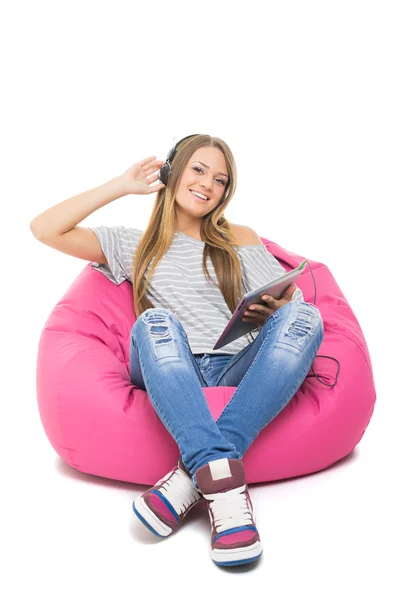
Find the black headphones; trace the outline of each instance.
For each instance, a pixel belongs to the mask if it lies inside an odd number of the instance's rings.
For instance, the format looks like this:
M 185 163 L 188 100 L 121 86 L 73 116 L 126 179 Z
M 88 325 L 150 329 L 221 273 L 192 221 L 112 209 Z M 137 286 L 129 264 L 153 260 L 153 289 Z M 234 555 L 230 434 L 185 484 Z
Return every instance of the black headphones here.
M 186 139 L 195 135 L 201 135 L 199 134 L 193 134 L 183 138 L 176 143 L 172 149 L 168 154 L 165 164 L 161 168 L 159 172 L 159 178 L 160 182 L 167 186 L 168 181 L 171 171 L 171 164 L 176 154 L 178 145 Z

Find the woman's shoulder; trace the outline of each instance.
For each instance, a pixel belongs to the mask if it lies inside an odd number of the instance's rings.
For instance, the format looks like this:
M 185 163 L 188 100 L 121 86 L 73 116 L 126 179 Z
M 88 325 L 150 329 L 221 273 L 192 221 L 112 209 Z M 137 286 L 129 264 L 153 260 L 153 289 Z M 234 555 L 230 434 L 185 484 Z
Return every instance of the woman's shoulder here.
M 258 235 L 255 230 L 248 226 L 244 225 L 235 224 L 231 223 L 231 227 L 236 240 L 237 245 L 242 246 L 259 245 L 263 245 L 262 241 Z

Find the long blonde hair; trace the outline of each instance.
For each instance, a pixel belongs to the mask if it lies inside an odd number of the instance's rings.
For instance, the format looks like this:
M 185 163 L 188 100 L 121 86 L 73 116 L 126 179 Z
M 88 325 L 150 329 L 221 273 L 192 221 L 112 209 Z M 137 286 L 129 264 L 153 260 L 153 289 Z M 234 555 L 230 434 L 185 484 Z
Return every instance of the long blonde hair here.
M 213 280 L 208 271 L 206 261 L 209 254 L 215 270 L 219 288 L 232 314 L 243 294 L 241 266 L 237 254 L 233 248 L 236 241 L 229 222 L 223 215 L 224 210 L 228 205 L 236 190 L 237 174 L 236 164 L 232 152 L 226 143 L 220 138 L 207 135 L 194 135 L 179 143 L 177 151 L 173 159 L 167 186 L 158 190 L 149 223 L 140 240 L 133 260 L 132 273 L 134 308 L 137 318 L 148 308 L 155 308 L 145 294 L 157 265 L 170 246 L 178 226 L 175 197 L 184 170 L 193 153 L 200 147 L 215 147 L 221 150 L 225 157 L 229 179 L 224 195 L 219 204 L 202 219 L 200 232 L 204 245 L 202 265 L 205 276 L 213 284 Z M 151 260 L 154 259 L 148 274 L 145 274 Z

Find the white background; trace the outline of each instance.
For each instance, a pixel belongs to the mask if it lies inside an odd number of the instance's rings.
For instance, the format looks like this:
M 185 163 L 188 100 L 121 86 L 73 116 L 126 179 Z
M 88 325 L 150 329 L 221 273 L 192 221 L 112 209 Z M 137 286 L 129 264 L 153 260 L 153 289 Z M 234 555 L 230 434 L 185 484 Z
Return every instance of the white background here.
M 2 221 L 2 395 L 1 442 L 2 502 L 0 536 L 3 553 L 0 593 L 6 599 L 37 597 L 42 599 L 164 597 L 263 597 L 274 599 L 399 598 L 398 568 L 400 531 L 398 514 L 399 348 L 398 278 L 399 126 L 399 3 L 392 1 L 203 2 L 15 2 L 1 10 L 2 90 L 1 101 Z M 323 472 L 299 479 L 251 486 L 250 491 L 265 553 L 257 564 L 232 570 L 217 568 L 209 558 L 210 528 L 206 511 L 195 508 L 178 534 L 159 542 L 134 517 L 130 504 L 147 488 L 77 473 L 56 455 L 42 428 L 36 401 L 36 356 L 40 333 L 51 310 L 87 263 L 40 244 L 30 232 L 30 220 L 50 206 L 103 183 L 125 171 L 131 164 L 153 154 L 163 161 L 174 142 L 191 133 L 207 133 L 223 138 L 233 151 L 239 169 L 238 189 L 225 216 L 233 222 L 249 225 L 261 236 L 291 251 L 328 265 L 350 304 L 365 334 L 374 370 L 377 403 L 370 425 L 355 452 L 346 460 Z M 84 220 L 82 225 L 122 225 L 146 228 L 156 195 L 128 196 L 107 205 Z

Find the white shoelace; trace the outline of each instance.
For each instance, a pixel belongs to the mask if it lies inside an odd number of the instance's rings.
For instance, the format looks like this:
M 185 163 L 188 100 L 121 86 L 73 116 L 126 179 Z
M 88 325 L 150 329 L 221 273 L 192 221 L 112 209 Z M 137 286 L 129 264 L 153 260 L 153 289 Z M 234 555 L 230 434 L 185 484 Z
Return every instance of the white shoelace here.
M 253 525 L 252 515 L 245 492 L 246 487 L 245 485 L 229 491 L 204 495 L 204 498 L 211 501 L 209 507 L 214 518 L 215 527 L 218 533 L 236 527 L 249 525 Z
M 160 488 L 160 491 L 171 504 L 175 510 L 179 515 L 183 512 L 200 497 L 200 494 L 198 493 L 187 475 L 178 468 L 173 473 L 170 477 L 169 477 L 170 473 L 155 485 L 159 485 L 161 481 L 167 477 L 169 478 Z

